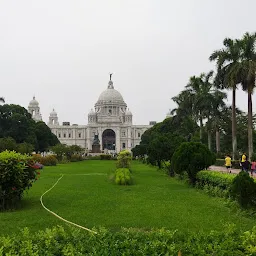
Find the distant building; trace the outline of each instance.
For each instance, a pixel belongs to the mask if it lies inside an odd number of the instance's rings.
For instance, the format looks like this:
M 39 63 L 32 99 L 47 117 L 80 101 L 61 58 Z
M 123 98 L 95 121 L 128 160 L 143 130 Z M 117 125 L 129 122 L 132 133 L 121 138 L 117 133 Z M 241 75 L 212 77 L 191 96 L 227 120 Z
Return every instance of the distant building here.
M 119 152 L 124 149 L 130 150 L 140 143 L 142 134 L 156 123 L 151 121 L 149 125 L 133 125 L 132 120 L 133 116 L 127 107 L 127 105 L 124 101 L 122 96 L 118 91 L 114 89 L 113 82 L 110 78 L 107 89 L 101 93 L 94 107 L 88 115 L 88 125 L 78 125 L 76 124 L 70 125 L 70 122 L 64 122 L 61 126 L 58 120 L 58 116 L 55 110 L 50 113 L 48 125 L 53 133 L 57 136 L 61 143 L 69 145 L 78 145 L 89 151 L 92 151 L 92 144 L 96 134 L 98 136 L 102 150 L 115 152 Z M 33 110 L 40 114 L 40 110 L 37 102 L 38 109 L 33 108 Z M 34 107 L 34 99 L 30 102 L 29 109 L 32 109 L 31 102 Z M 39 116 L 37 115 L 32 115 L 36 121 Z

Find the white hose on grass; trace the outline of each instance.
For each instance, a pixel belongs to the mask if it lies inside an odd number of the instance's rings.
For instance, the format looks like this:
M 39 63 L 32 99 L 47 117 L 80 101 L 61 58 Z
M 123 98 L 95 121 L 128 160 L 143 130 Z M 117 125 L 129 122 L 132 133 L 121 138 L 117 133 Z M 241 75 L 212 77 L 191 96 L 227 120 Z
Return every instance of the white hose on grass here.
M 77 224 L 67 220 L 63 218 L 57 214 L 50 210 L 44 205 L 43 200 L 43 196 L 53 189 L 63 177 L 65 175 L 62 175 L 55 183 L 52 187 L 42 194 L 40 198 L 41 205 L 42 205 L 44 209 L 52 214 L 56 217 L 65 222 L 75 226 L 79 228 L 83 229 L 92 233 L 96 234 L 98 233 L 92 230 Z

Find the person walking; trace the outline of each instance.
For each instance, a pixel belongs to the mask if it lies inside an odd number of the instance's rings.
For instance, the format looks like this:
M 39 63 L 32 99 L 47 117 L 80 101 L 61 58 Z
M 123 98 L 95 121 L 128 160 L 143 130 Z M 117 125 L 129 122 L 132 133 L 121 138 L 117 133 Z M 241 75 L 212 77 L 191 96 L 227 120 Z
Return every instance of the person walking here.
M 247 158 L 246 152 L 245 154 L 244 152 L 241 158 L 241 165 L 242 171 L 245 170 L 244 163 L 246 162 Z
M 249 161 L 247 159 L 244 163 L 243 161 L 243 171 L 246 171 L 248 174 L 251 166 L 251 165 Z
M 253 157 L 251 164 L 251 175 L 253 178 L 253 174 L 256 170 L 256 159 L 254 158 Z
M 232 173 L 231 172 L 232 161 L 230 155 L 227 154 L 225 158 L 225 165 L 228 173 Z

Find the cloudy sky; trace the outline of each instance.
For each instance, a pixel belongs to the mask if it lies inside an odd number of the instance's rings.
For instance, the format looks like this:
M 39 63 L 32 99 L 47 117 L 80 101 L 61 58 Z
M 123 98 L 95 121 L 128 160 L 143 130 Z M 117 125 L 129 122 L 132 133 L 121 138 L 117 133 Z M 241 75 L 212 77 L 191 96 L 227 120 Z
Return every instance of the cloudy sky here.
M 187 83 L 190 76 L 197 75 L 215 68 L 214 64 L 208 61 L 209 55 L 216 49 L 222 48 L 222 42 L 225 37 L 239 38 L 246 32 L 256 32 L 256 0 L 115 0 L 0 0 L 0 96 L 4 96 L 7 103 L 19 104 L 27 107 L 34 94 L 39 102 L 44 121 L 47 121 L 49 114 L 54 107 L 58 113 L 60 121 L 68 121 L 72 123 L 87 124 L 87 115 L 96 102 L 101 92 L 107 88 L 109 73 L 113 72 L 114 87 L 122 94 L 128 106 L 133 113 L 135 124 L 147 124 L 151 120 L 162 121 L 166 115 L 168 109 L 176 107 L 171 98 L 179 93 Z M 244 110 L 248 107 L 245 92 L 239 91 L 238 98 L 238 106 Z M 231 97 L 227 102 L 231 105 Z M 255 103 L 256 99 L 253 95 L 253 99 Z

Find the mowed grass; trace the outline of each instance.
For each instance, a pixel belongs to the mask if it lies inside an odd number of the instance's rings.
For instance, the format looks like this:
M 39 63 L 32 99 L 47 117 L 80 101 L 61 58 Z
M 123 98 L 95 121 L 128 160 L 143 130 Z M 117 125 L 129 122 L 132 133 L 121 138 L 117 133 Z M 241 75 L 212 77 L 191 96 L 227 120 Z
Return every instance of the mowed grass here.
M 233 223 L 243 230 L 248 230 L 255 224 L 255 220 L 233 212 L 222 199 L 210 197 L 202 192 L 192 188 L 181 182 L 167 176 L 155 168 L 136 162 L 132 162 L 132 173 L 135 179 L 135 184 L 131 186 L 120 186 L 112 184 L 109 179 L 111 172 L 115 170 L 115 161 L 88 160 L 83 162 L 71 163 L 54 167 L 47 167 L 42 170 L 40 178 L 24 196 L 21 208 L 15 211 L 0 213 L 0 234 L 10 234 L 18 231 L 22 228 L 27 227 L 34 231 L 57 225 L 65 225 L 63 222 L 44 210 L 40 203 L 40 196 L 53 185 L 62 174 L 65 175 L 54 188 L 44 198 L 44 204 L 51 210 L 63 217 L 78 224 L 89 228 L 103 226 L 112 230 L 118 230 L 122 227 L 130 227 L 142 229 L 158 228 L 165 227 L 169 229 L 177 229 L 182 232 L 220 230 L 224 229 L 227 223 Z

